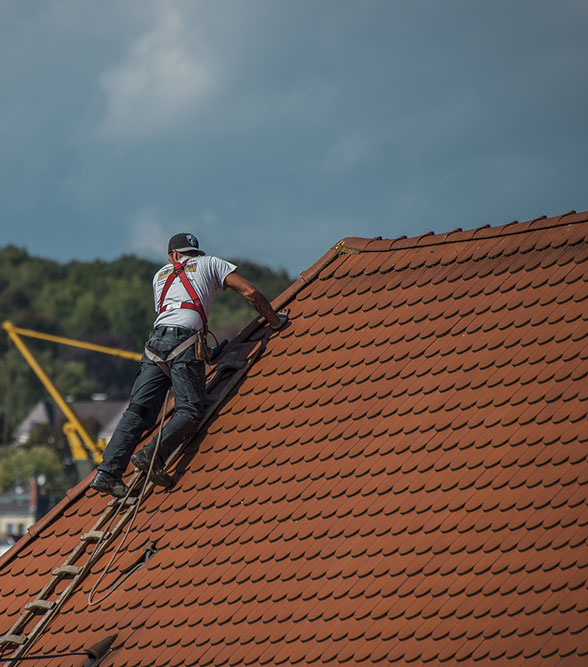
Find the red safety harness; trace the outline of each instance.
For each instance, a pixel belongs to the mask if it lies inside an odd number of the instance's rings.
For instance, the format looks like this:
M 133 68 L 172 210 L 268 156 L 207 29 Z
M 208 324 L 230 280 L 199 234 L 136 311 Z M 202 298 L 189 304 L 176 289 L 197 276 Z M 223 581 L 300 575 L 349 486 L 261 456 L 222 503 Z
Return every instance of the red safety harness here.
M 189 259 L 181 263 L 174 263 L 174 268 L 167 278 L 162 291 L 159 302 L 159 313 L 163 313 L 169 307 L 163 305 L 168 291 L 176 278 L 179 277 L 188 294 L 193 302 L 181 302 L 180 308 L 196 310 L 202 319 L 204 332 L 206 335 L 208 331 L 207 324 L 207 318 L 201 302 L 194 288 L 185 273 L 185 266 Z

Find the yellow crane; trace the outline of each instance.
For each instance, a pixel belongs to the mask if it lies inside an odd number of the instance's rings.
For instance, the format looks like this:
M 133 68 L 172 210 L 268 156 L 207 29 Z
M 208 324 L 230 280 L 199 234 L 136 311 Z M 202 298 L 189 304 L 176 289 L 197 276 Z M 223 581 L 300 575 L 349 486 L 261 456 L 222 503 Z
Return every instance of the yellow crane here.
M 65 416 L 67 420 L 63 428 L 65 434 L 80 477 L 86 476 L 102 459 L 105 444 L 103 440 L 94 441 L 72 408 L 63 397 L 37 360 L 23 341 L 22 337 L 34 338 L 89 350 L 137 361 L 141 359 L 142 354 L 119 349 L 76 340 L 35 331 L 14 326 L 10 321 L 4 321 L 2 327 L 20 352 Z

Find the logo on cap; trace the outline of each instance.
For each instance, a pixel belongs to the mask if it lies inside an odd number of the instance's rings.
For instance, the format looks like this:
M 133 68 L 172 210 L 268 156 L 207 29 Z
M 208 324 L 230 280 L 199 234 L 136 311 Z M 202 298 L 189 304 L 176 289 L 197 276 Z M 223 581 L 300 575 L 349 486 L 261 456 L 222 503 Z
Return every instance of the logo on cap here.
M 187 234 L 186 237 L 187 242 L 192 246 L 198 247 L 197 246 L 197 241 L 195 237 L 191 234 Z

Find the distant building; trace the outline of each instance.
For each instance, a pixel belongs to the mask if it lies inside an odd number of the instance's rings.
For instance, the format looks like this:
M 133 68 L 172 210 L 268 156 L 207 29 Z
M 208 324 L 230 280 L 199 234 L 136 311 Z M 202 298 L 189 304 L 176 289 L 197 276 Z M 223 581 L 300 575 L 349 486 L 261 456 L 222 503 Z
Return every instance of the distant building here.
M 0 495 L 0 554 L 4 553 L 21 537 L 26 533 L 27 529 L 43 516 L 50 507 L 50 499 L 42 485 L 33 477 L 27 485 L 17 485 L 4 494 Z
M 90 432 L 94 432 L 96 438 L 102 438 L 109 440 L 122 414 L 128 403 L 127 401 L 118 401 L 104 400 L 102 395 L 96 395 L 95 400 L 83 401 L 72 401 L 70 405 L 74 412 Z M 39 401 L 14 431 L 14 440 L 20 444 L 25 444 L 30 438 L 35 429 L 42 425 L 61 431 L 66 420 L 63 414 L 53 401 Z

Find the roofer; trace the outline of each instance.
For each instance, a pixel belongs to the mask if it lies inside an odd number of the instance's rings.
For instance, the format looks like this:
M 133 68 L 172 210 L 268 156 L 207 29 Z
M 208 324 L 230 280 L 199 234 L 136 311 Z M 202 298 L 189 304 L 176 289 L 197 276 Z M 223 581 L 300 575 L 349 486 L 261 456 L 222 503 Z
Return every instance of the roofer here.
M 156 316 L 153 331 L 146 344 L 140 367 L 131 392 L 130 402 L 107 446 L 90 487 L 117 497 L 123 497 L 128 489 L 121 478 L 130 460 L 143 472 L 148 473 L 158 437 L 133 455 L 134 450 L 144 431 L 154 425 L 171 383 L 175 399 L 173 416 L 163 429 L 158 452 L 152 467 L 150 480 L 157 484 L 170 487 L 172 480 L 164 471 L 165 460 L 173 451 L 198 425 L 204 415 L 205 359 L 207 320 L 216 290 L 230 288 L 242 296 L 277 330 L 285 324 L 288 318 L 285 312 L 276 313 L 264 295 L 238 273 L 234 264 L 207 254 L 200 250 L 197 238 L 191 234 L 179 233 L 171 237 L 168 246 L 169 262 L 154 275 L 153 285 Z

